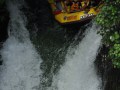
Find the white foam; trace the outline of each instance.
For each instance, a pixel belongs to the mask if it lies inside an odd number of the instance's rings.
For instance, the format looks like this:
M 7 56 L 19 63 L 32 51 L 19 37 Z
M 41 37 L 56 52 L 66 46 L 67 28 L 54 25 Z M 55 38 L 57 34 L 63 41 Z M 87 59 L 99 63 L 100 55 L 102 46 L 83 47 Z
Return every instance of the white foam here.
M 0 51 L 2 56 L 3 62 L 4 62 L 2 67 L 1 68 L 2 70 L 0 74 L 0 90 L 38 90 L 40 82 L 40 76 L 42 73 L 40 69 L 40 64 L 42 61 L 42 60 L 35 49 L 35 48 L 31 42 L 29 38 L 29 33 L 26 28 L 26 22 L 24 16 L 20 10 L 19 9 L 19 5 L 11 0 L 10 1 L 8 4 L 8 6 L 10 14 L 10 21 L 9 25 L 10 35 L 6 42 L 5 42 L 2 50 Z
M 65 64 L 61 67 L 60 71 L 57 76 L 54 77 L 54 81 L 52 85 L 52 90 L 100 90 L 100 87 L 99 87 L 101 83 L 100 79 L 97 77 L 94 65 L 94 61 L 96 57 L 97 52 L 100 45 L 101 39 L 102 37 L 100 35 L 96 34 L 96 29 L 100 30 L 99 29 L 101 28 L 97 28 L 94 24 L 93 26 L 88 28 L 86 35 L 75 50 L 71 49 L 69 50 L 67 56 L 66 55 L 66 60 Z M 69 52 L 73 52 L 74 50 L 74 55 L 70 55 L 72 54 Z

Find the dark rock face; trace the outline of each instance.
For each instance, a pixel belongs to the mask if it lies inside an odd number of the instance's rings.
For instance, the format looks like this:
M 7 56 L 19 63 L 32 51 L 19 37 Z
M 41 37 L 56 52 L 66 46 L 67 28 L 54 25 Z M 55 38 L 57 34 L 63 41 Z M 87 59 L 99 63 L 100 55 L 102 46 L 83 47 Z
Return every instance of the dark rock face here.
M 2 47 L 3 42 L 7 39 L 8 35 L 7 29 L 9 20 L 9 14 L 5 7 L 6 7 L 5 3 L 4 6 L 3 4 L 1 8 L 0 6 L 0 50 Z M 2 65 L 1 54 L 0 56 L 0 65 Z
M 1 0 L 3 1 L 0 1 L 0 43 L 4 42 L 7 38 L 8 37 L 7 30 L 9 19 L 9 14 L 6 8 L 6 5 L 5 0 Z
M 109 47 L 107 47 L 103 45 L 103 46 L 100 51 L 98 55 L 95 63 L 98 70 L 98 76 L 99 74 L 102 78 L 102 82 L 103 90 L 120 90 L 120 69 L 117 69 L 113 68 L 113 66 L 111 61 L 108 57 L 107 59 L 108 51 Z
M 105 90 L 120 90 L 120 69 L 113 69 L 112 67 L 111 71 L 110 69 L 108 73 L 107 71 L 107 74 L 105 78 L 106 78 L 106 81 Z
M 8 12 L 4 9 L 3 9 L 1 10 L 0 11 L 0 42 L 4 42 L 7 38 L 8 37 L 7 30 L 9 18 L 9 16 Z

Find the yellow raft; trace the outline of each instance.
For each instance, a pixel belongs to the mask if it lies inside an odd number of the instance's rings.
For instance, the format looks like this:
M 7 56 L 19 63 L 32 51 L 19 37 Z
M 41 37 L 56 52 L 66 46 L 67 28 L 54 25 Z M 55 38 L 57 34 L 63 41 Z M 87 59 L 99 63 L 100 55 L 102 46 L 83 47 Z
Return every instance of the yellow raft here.
M 100 6 L 91 7 L 83 10 L 72 12 L 63 11 L 63 10 L 64 5 L 62 1 L 61 1 L 59 5 L 61 4 L 62 8 L 62 9 L 58 9 L 57 7 L 57 3 L 55 6 L 55 2 L 56 1 L 52 0 L 53 1 L 49 0 L 49 2 L 51 6 L 55 19 L 61 24 L 68 24 L 78 22 L 83 22 L 87 20 L 91 20 L 98 14 L 100 10 L 101 4 L 98 5 Z M 82 5 L 83 7 L 83 3 L 82 1 Z

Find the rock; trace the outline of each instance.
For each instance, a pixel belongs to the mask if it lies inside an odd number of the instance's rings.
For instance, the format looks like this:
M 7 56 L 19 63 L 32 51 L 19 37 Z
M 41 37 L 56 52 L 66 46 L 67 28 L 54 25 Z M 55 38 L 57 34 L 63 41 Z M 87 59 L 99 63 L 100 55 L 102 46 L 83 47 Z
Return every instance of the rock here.
M 5 2 L 4 5 L 3 3 L 2 5 L 0 1 L 0 50 L 1 49 L 3 44 L 8 37 L 8 33 L 7 29 L 9 20 L 9 14 L 6 8 Z M 2 61 L 1 56 L 0 54 L 0 65 L 2 65 Z
M 109 47 L 106 47 L 104 44 L 100 50 L 100 52 L 99 52 L 97 57 L 95 63 L 96 66 L 98 71 L 98 76 L 99 74 L 102 79 L 102 86 L 103 90 L 120 90 L 120 69 L 117 69 L 113 67 L 111 60 L 110 60 L 107 58 Z

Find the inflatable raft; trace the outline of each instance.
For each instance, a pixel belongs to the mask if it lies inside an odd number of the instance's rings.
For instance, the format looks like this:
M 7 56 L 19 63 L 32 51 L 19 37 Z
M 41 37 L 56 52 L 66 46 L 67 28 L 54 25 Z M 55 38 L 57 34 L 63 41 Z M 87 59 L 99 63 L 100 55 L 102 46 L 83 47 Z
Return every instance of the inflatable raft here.
M 94 0 L 49 0 L 50 5 L 55 18 L 55 20 L 56 20 L 61 24 L 69 24 L 79 22 L 83 22 L 87 20 L 91 20 L 99 13 L 100 9 L 100 8 L 102 5 L 100 2 L 100 0 L 98 0 L 95 2 L 95 0 L 94 1 L 93 3 L 92 1 Z

